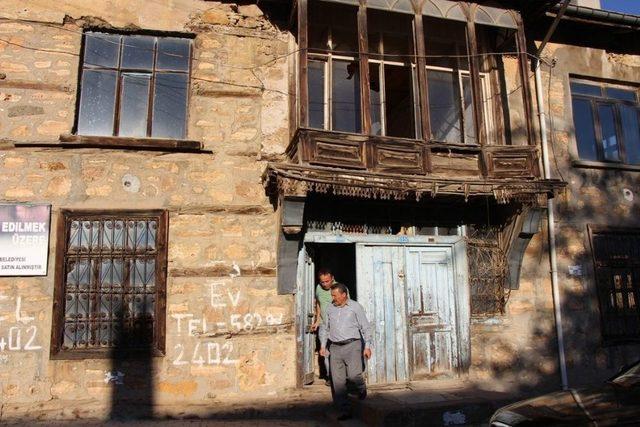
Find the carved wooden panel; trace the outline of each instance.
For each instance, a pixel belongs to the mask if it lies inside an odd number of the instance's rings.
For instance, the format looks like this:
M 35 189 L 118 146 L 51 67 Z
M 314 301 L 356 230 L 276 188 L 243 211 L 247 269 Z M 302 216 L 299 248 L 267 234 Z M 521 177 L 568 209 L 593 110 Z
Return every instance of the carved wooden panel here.
M 308 147 L 308 162 L 312 164 L 362 169 L 366 168 L 364 153 L 364 141 L 357 141 L 328 138 L 312 138 L 307 141 Z
M 480 176 L 479 159 L 479 154 L 475 153 L 458 153 L 432 152 L 431 155 L 432 173 L 436 174 L 443 175 L 448 175 L 452 177 L 469 176 Z
M 424 149 L 418 144 L 407 146 L 396 146 L 389 144 L 370 144 L 370 164 L 373 170 L 380 172 L 416 174 L 423 175 L 426 173 Z
M 537 158 L 537 153 L 534 148 L 525 147 L 512 149 L 510 148 L 502 147 L 489 150 L 485 153 L 485 159 L 488 175 L 493 178 L 530 177 L 532 178 L 538 175 Z

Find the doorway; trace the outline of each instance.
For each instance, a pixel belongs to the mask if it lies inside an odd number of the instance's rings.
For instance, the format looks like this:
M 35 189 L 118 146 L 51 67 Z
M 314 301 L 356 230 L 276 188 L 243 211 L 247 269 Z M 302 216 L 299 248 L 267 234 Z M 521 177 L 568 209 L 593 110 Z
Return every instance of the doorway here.
M 317 280 L 319 269 L 326 268 L 332 272 L 336 281 L 346 285 L 349 291 L 350 298 L 357 301 L 358 295 L 356 281 L 356 253 L 355 244 L 327 243 L 323 244 L 312 244 L 310 248 L 314 261 L 314 276 Z
M 448 236 L 432 237 L 333 235 L 325 233 L 308 233 L 301 254 L 299 268 L 298 319 L 312 316 L 314 292 L 318 268 L 330 268 L 337 280 L 348 286 L 352 298 L 362 304 L 373 327 L 373 356 L 367 363 L 368 384 L 380 384 L 455 375 L 469 365 L 469 299 L 465 242 L 460 236 Z M 303 348 L 306 379 L 313 378 L 313 344 L 311 338 L 302 336 Z

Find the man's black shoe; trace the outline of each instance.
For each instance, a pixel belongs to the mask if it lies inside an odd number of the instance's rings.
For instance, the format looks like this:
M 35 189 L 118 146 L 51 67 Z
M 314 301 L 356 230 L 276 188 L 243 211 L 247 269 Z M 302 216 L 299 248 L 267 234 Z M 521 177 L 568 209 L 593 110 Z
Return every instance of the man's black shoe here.
M 353 416 L 349 413 L 342 413 L 344 414 L 340 414 L 337 418 L 338 421 L 342 421 L 351 419 L 352 417 Z
M 329 386 L 330 388 L 331 384 L 331 380 L 330 379 L 326 379 L 324 383 L 326 385 L 324 386 Z
M 358 398 L 359 400 L 363 400 L 367 397 L 367 393 L 366 389 L 364 390 L 363 390 L 358 394 Z

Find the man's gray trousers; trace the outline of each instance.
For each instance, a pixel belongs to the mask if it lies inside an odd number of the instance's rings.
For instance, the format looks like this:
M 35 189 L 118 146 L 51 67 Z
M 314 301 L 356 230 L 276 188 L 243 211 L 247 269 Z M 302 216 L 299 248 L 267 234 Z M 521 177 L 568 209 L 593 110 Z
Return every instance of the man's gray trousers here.
M 359 394 L 363 394 L 366 390 L 366 386 L 363 377 L 363 367 L 362 344 L 361 340 L 357 340 L 350 343 L 342 345 L 332 344 L 329 349 L 330 353 L 330 369 L 334 402 L 339 409 L 346 412 L 350 410 L 347 383 Z

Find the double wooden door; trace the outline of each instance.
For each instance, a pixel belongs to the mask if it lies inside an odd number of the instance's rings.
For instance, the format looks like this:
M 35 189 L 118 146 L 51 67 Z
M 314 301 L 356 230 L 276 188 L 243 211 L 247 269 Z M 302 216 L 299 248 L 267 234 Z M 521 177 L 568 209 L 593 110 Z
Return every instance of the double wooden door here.
M 359 301 L 364 307 L 374 329 L 373 357 L 367 363 L 368 383 L 386 383 L 452 374 L 459 365 L 458 354 L 455 280 L 452 250 L 450 246 L 414 246 L 357 244 L 357 277 Z
M 460 272 L 466 269 L 466 258 L 462 249 L 454 250 L 452 245 L 415 245 L 356 243 L 356 259 L 357 299 L 363 306 L 367 315 L 373 326 L 373 354 L 366 367 L 369 384 L 398 382 L 453 374 L 463 365 L 468 363 L 468 306 L 468 292 L 464 288 L 466 281 Z M 313 259 L 306 246 L 301 250 L 298 262 L 297 322 L 298 336 L 299 383 L 307 384 L 313 381 L 314 363 L 314 335 L 308 332 L 313 316 L 314 265 Z

